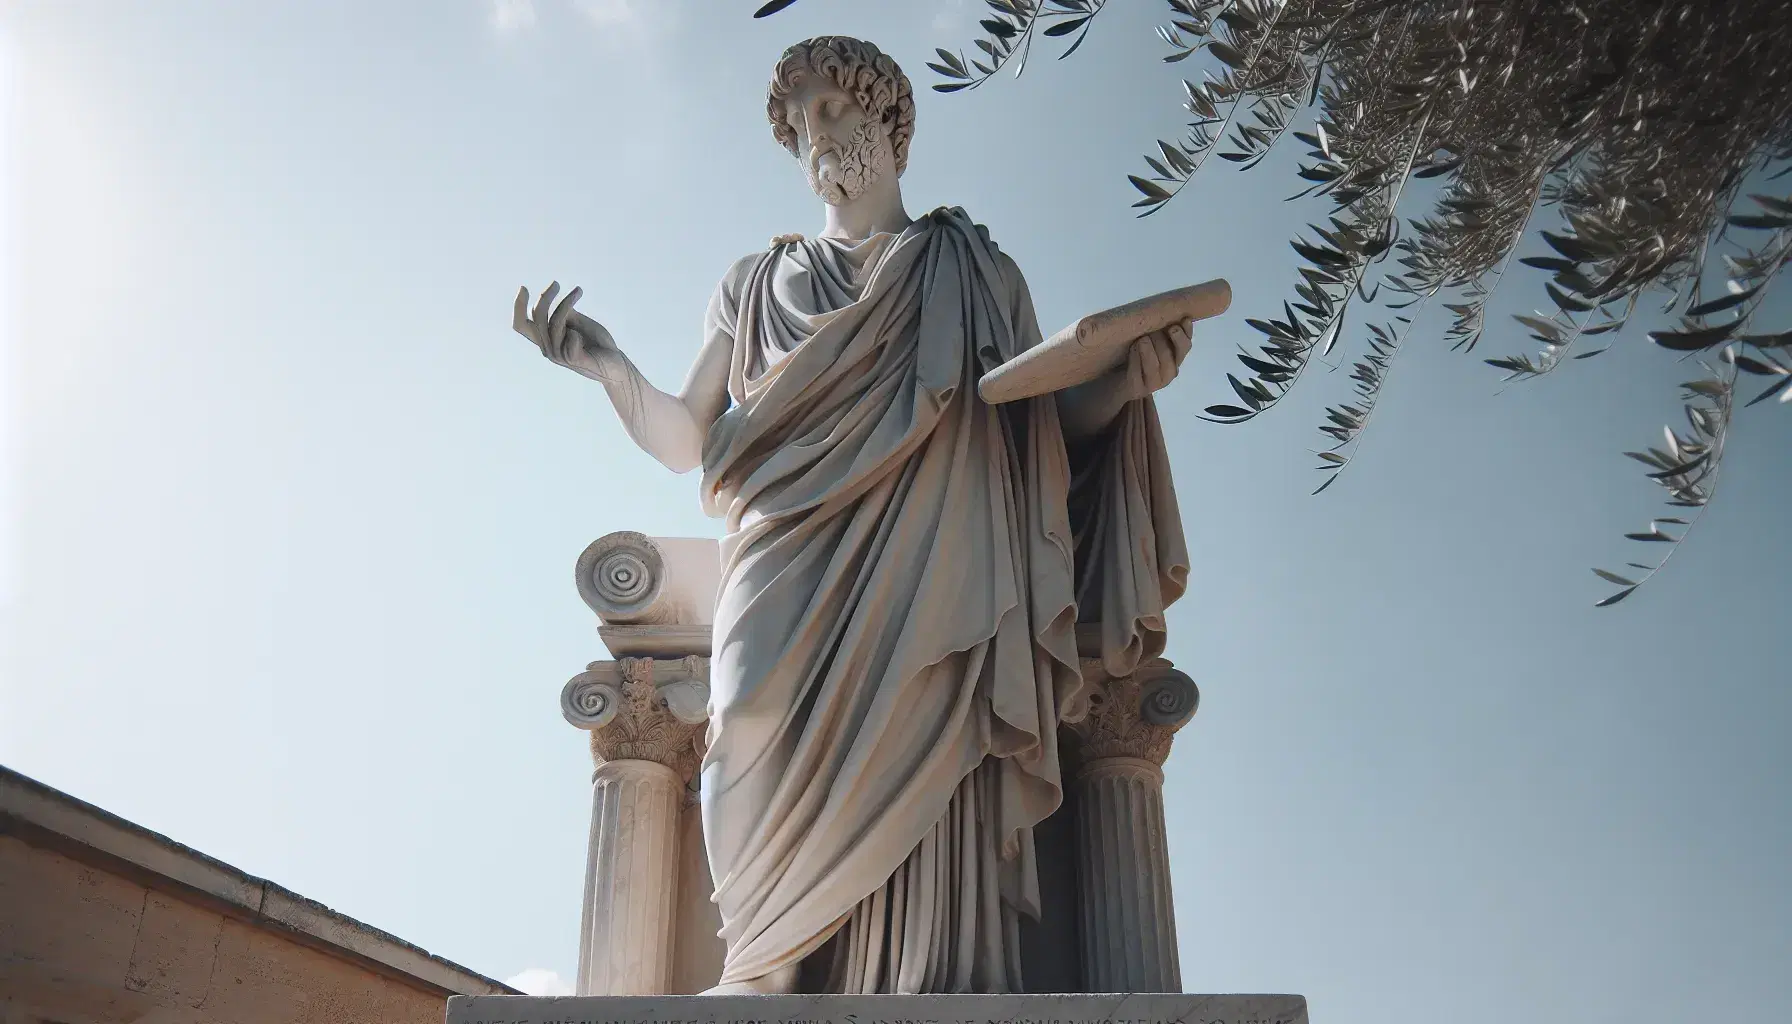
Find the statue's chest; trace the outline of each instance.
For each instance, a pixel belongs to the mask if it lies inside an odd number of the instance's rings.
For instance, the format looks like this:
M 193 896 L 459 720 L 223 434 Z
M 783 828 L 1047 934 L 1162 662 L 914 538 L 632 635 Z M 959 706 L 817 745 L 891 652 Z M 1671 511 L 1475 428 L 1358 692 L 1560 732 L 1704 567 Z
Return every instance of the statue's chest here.
M 762 301 L 756 304 L 755 321 L 736 336 L 750 339 L 754 351 L 747 354 L 754 378 L 788 359 L 835 316 L 861 299 L 872 275 L 870 268 L 831 258 L 825 248 L 820 251 L 806 251 L 794 255 L 772 256 Z

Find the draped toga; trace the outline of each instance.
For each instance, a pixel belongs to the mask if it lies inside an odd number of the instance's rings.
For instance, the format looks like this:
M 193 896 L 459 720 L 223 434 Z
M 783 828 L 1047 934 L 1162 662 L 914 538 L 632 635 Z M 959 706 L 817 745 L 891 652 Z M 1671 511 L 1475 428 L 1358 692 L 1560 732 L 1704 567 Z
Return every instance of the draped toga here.
M 1160 428 L 1150 399 L 1130 403 L 1104 435 L 1066 447 L 1053 395 L 992 407 L 975 394 L 979 375 L 1041 340 L 1030 296 L 1018 268 L 961 209 L 940 209 L 900 231 L 850 243 L 825 238 L 784 243 L 735 263 L 711 300 L 708 328 L 731 337 L 730 406 L 707 436 L 702 487 L 705 510 L 726 520 L 711 672 L 711 720 L 702 776 L 705 838 L 727 951 L 722 983 L 747 980 L 803 960 L 808 985 L 849 992 L 1021 991 L 1016 914 L 1039 915 L 1031 830 L 1061 803 L 1058 725 L 1084 712 L 1075 624 L 1099 622 L 1106 670 L 1122 675 L 1163 648 L 1163 610 L 1184 588 L 1188 564 Z

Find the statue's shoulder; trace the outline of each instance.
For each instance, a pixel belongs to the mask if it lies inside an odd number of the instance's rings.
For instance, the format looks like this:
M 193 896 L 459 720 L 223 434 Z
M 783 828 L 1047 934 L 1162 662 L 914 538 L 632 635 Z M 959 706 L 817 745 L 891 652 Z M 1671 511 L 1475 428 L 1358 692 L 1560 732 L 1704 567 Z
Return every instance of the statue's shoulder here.
M 959 234 L 968 242 L 979 248 L 996 267 L 1003 285 L 1011 291 L 1025 287 L 1025 279 L 1018 264 L 993 238 L 987 226 L 976 220 L 961 207 L 940 207 L 928 215 L 934 223 Z
M 717 293 L 731 302 L 737 302 L 745 283 L 756 267 L 787 252 L 794 247 L 800 247 L 805 240 L 803 235 L 795 232 L 772 237 L 766 248 L 745 254 L 733 261 L 724 274 L 718 286 Z
M 733 281 L 745 276 L 754 266 L 767 259 L 772 258 L 794 246 L 799 246 L 806 240 L 801 233 L 788 233 L 775 236 L 770 239 L 766 248 L 745 254 L 734 261 L 724 276 L 724 282 Z
M 755 266 L 768 255 L 768 250 L 760 250 L 740 256 L 731 263 L 723 274 L 716 291 L 732 300 L 738 299 L 743 286 Z
M 998 248 L 993 240 L 987 227 L 973 218 L 964 208 L 956 206 L 941 206 L 930 212 L 928 217 L 933 223 L 975 239 L 993 250 Z
M 1018 272 L 1018 266 L 994 239 L 988 227 L 973 217 L 961 207 L 939 207 L 928 216 L 934 222 L 960 234 L 980 247 L 1003 268 L 1005 274 L 1010 271 Z
M 732 281 L 743 277 L 757 264 L 767 256 L 768 250 L 759 250 L 744 254 L 732 261 L 724 275 L 724 279 Z

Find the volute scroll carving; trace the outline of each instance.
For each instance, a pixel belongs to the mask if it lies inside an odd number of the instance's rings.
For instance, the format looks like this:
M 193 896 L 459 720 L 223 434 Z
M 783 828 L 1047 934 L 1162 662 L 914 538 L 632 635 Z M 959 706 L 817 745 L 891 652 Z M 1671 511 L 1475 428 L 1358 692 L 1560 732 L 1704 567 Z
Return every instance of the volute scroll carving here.
M 563 686 L 561 697 L 562 716 L 573 726 L 590 731 L 593 757 L 598 764 L 616 760 L 648 760 L 669 767 L 688 785 L 695 773 L 705 749 L 709 693 L 707 657 L 689 656 L 675 659 L 628 657 L 615 661 L 594 662 Z
M 1129 676 L 1111 677 L 1102 670 L 1100 658 L 1083 658 L 1082 666 L 1090 687 L 1088 715 L 1067 727 L 1076 738 L 1083 765 L 1110 758 L 1133 758 L 1161 766 L 1167 758 L 1177 731 L 1191 719 L 1199 706 L 1199 689 L 1191 678 L 1162 659 L 1150 659 Z
M 582 600 L 607 624 L 658 624 L 671 621 L 677 613 L 667 594 L 665 560 L 659 547 L 646 535 L 633 531 L 619 531 L 597 539 L 586 548 L 576 563 L 575 580 Z

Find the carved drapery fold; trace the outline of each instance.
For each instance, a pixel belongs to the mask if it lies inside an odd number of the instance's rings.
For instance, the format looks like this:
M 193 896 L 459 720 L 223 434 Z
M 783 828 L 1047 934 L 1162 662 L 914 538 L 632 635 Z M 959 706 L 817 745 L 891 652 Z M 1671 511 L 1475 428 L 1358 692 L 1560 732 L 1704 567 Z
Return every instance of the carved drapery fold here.
M 673 990 L 674 964 L 690 954 L 678 929 L 713 931 L 709 918 L 678 925 L 686 903 L 708 893 L 706 870 L 679 867 L 683 843 L 702 842 L 697 832 L 680 838 L 694 799 L 708 721 L 710 625 L 690 609 L 709 606 L 708 583 L 691 588 L 685 570 L 713 556 L 679 546 L 698 543 L 621 533 L 596 541 L 579 560 L 579 593 L 600 617 L 599 633 L 616 660 L 594 662 L 561 689 L 561 710 L 568 723 L 589 732 L 595 770 L 577 991 L 583 994 L 662 994 Z M 1144 661 L 1129 676 L 1109 676 L 1100 658 L 1084 656 L 1080 667 L 1089 686 L 1088 714 L 1064 728 L 1074 820 L 1066 853 L 1075 859 L 1083 991 L 1173 991 L 1181 988 L 1162 797 L 1162 770 L 1175 736 L 1197 710 L 1200 692 L 1192 680 L 1160 657 Z

